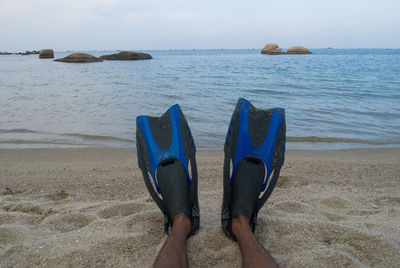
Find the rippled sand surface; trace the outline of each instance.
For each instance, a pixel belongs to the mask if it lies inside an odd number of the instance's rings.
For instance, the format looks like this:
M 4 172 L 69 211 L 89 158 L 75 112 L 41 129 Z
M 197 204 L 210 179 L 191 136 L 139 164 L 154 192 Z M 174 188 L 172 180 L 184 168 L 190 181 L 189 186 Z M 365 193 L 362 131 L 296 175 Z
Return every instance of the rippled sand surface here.
M 20 150 L 0 150 L 0 267 L 58 267 L 62 266 L 79 267 L 150 267 L 166 238 L 163 229 L 163 217 L 145 188 L 141 173 L 137 166 L 135 151 L 130 149 L 26 149 Z M 396 267 L 400 262 L 400 189 L 400 150 L 383 149 L 363 150 L 328 151 L 289 151 L 278 185 L 267 204 L 260 212 L 256 236 L 282 266 L 297 267 L 354 267 L 367 266 Z M 240 267 L 241 259 L 237 244 L 226 237 L 220 227 L 220 210 L 222 190 L 223 151 L 201 151 L 197 153 L 199 173 L 199 195 L 201 210 L 201 227 L 198 233 L 187 241 L 191 267 Z

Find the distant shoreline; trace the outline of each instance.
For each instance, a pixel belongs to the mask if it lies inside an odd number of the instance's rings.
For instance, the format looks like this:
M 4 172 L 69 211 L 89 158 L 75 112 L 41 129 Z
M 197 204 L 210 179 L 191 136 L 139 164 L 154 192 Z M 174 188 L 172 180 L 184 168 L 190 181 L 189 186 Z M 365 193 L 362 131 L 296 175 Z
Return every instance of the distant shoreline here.
M 187 48 L 153 49 L 111 49 L 101 50 L 103 49 L 93 50 L 82 49 L 72 50 L 54 50 L 54 52 L 59 53 L 87 52 L 105 52 L 128 51 L 189 51 L 196 50 L 200 51 L 229 50 L 261 50 L 261 46 L 260 48 Z M 318 48 L 314 48 L 310 47 L 309 50 L 344 50 L 400 50 L 400 48 L 340 48 L 332 47 Z M 21 55 L 26 52 L 22 52 L 13 50 L 1 50 L 0 48 L 0 52 L 6 52 L 11 54 L 9 55 Z M 30 53 L 29 55 L 35 55 L 38 53 Z M 282 49 L 286 49 L 289 47 L 282 47 Z M 36 50 L 31 50 L 34 51 Z

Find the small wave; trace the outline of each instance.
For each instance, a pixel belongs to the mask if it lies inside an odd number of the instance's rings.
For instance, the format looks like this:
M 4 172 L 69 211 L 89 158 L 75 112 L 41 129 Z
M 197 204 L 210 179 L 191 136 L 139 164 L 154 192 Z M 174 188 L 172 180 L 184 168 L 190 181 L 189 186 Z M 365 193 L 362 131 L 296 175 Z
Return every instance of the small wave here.
M 256 93 L 267 93 L 273 95 L 280 95 L 285 93 L 283 92 L 274 90 L 266 89 L 251 89 L 253 90 L 249 90 L 249 92 Z
M 358 139 L 344 138 L 319 137 L 313 136 L 307 136 L 305 137 L 287 137 L 287 141 L 290 142 L 305 142 L 318 143 L 322 142 L 329 143 L 355 143 L 362 144 L 379 145 L 383 145 L 400 144 L 400 141 L 374 141 Z
M 128 83 L 117 81 L 113 81 L 112 84 L 119 85 L 130 85 Z
M 32 86 L 34 87 L 38 87 L 45 86 L 49 85 L 49 83 L 33 83 Z
M 120 138 L 112 136 L 93 135 L 82 134 L 76 133 L 65 133 L 67 134 L 62 134 L 62 136 L 76 137 L 88 140 L 94 140 L 113 141 L 117 141 L 131 143 L 135 143 L 135 140 L 123 138 Z
M 399 116 L 398 114 L 389 112 L 379 112 L 357 111 L 353 111 L 353 113 L 358 114 L 365 116 L 369 116 L 385 118 L 398 118 Z
M 35 130 L 25 129 L 0 129 L 0 133 L 39 133 L 41 132 L 33 131 Z

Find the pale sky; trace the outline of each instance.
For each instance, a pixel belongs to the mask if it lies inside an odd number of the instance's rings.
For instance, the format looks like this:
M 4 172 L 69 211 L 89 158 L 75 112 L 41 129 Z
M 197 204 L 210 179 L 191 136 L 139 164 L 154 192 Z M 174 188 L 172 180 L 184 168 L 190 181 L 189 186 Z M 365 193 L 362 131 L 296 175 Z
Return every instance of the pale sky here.
M 302 45 L 309 48 L 400 48 L 400 0 L 337 0 L 333 1 L 313 0 L 282 0 L 278 1 L 258 0 L 237 1 L 217 0 L 169 0 L 163 1 L 145 0 L 0 0 L 0 50 L 13 52 L 46 48 L 51 48 L 57 51 L 74 50 L 92 50 L 141 49 L 145 50 L 162 49 L 259 48 L 270 42 L 277 43 L 282 49 L 294 45 Z

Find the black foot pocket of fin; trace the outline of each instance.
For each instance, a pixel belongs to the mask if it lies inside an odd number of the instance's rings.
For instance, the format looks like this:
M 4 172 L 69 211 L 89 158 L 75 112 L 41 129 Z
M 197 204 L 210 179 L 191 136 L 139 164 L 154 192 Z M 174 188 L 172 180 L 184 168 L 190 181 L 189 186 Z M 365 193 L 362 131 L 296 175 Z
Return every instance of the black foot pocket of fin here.
M 260 192 L 261 192 L 265 176 L 265 168 L 263 163 L 258 159 L 251 157 L 243 159 L 238 163 L 231 189 L 231 194 L 228 217 L 222 221 L 223 228 L 226 234 L 235 240 L 236 239 L 232 231 L 231 223 L 233 219 L 240 215 L 248 217 L 252 226 L 253 233 L 255 226 L 255 211 L 256 213 Z
M 163 198 L 169 220 L 171 223 L 174 216 L 180 213 L 186 214 L 189 218 L 191 217 L 190 194 L 190 186 L 188 182 L 186 173 L 185 169 L 183 165 L 179 160 L 175 159 L 167 159 L 160 163 L 157 169 L 157 179 L 159 186 L 162 198 Z
M 231 203 L 230 207 L 231 215 L 232 219 L 240 215 L 246 216 L 250 218 L 252 217 L 261 191 L 265 175 L 265 168 L 262 162 L 255 158 L 250 157 L 242 159 L 238 164 L 236 172 L 233 179 Z

